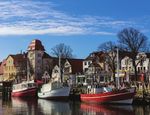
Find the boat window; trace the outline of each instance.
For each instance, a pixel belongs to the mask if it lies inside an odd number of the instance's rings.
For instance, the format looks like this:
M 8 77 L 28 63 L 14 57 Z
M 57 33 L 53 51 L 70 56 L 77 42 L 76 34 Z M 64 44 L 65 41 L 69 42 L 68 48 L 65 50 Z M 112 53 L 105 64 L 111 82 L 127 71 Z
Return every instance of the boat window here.
M 28 84 L 28 87 L 32 87 L 32 84 Z
M 104 92 L 111 92 L 112 90 L 112 89 L 108 87 L 105 87 L 103 88 Z
M 21 86 L 24 88 L 26 88 L 26 85 L 24 84 Z

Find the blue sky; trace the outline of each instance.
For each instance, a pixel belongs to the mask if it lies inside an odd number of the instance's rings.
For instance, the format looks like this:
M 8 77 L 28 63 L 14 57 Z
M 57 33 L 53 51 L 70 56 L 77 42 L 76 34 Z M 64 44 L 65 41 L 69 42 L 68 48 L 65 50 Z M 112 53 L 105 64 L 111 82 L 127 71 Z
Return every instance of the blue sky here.
M 60 43 L 64 43 L 70 46 L 73 50 L 73 54 L 78 58 L 84 58 L 93 51 L 97 50 L 98 45 L 104 42 L 110 41 L 117 41 L 117 33 L 124 28 L 128 27 L 132 27 L 137 29 L 143 33 L 148 37 L 150 36 L 150 6 L 149 8 L 150 0 L 0 0 L 0 44 L 0 60 L 5 59 L 9 54 L 13 54 L 20 53 L 22 49 L 22 51 L 26 51 L 29 44 L 33 39 L 40 39 L 45 47 L 47 53 L 51 53 L 51 48 Z

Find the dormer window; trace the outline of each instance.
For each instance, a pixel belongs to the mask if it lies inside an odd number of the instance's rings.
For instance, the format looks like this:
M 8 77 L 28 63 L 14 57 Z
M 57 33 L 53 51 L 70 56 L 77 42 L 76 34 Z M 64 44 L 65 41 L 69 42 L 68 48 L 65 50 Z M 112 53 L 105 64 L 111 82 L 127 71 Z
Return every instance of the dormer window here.
M 96 55 L 92 54 L 91 53 L 90 57 L 94 57 Z

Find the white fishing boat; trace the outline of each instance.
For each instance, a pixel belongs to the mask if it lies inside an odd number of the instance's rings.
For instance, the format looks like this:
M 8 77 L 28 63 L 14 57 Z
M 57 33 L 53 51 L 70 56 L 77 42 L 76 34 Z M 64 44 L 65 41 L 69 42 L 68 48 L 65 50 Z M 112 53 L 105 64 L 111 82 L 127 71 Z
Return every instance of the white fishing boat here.
M 62 83 L 58 81 L 53 81 L 55 82 L 51 81 L 49 83 L 43 84 L 41 88 L 40 87 L 40 91 L 38 91 L 38 96 L 39 98 L 48 99 L 68 99 L 70 92 L 70 87 L 68 86 L 63 86 L 63 84 Z
M 61 70 L 60 61 L 61 61 L 59 57 L 59 74 L 55 79 L 55 77 L 50 79 L 48 83 L 43 84 L 38 92 L 38 96 L 39 98 L 48 99 L 62 100 L 66 99 L 65 100 L 69 98 L 70 91 L 70 87 L 66 84 L 65 86 L 64 83 L 62 81 L 62 77 Z

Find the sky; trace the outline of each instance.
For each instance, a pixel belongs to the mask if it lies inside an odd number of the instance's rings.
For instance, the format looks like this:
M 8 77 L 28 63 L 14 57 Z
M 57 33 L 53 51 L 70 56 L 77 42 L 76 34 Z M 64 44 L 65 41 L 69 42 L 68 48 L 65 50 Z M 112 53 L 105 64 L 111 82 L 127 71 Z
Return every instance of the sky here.
M 51 54 L 51 49 L 59 43 L 63 43 L 71 47 L 76 58 L 86 58 L 91 52 L 96 51 L 99 45 L 105 42 L 112 41 L 117 43 L 117 33 L 123 29 L 128 27 L 132 27 L 138 30 L 144 34 L 149 38 L 150 36 L 150 6 L 149 8 L 150 0 L 0 0 L 0 61 L 6 58 L 10 54 L 16 54 L 22 51 L 26 52 L 28 46 L 33 39 L 40 39 L 45 48 L 47 53 Z

